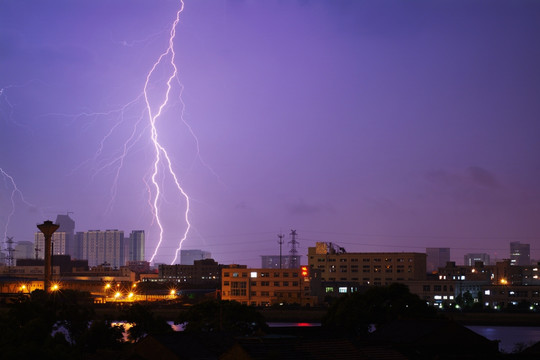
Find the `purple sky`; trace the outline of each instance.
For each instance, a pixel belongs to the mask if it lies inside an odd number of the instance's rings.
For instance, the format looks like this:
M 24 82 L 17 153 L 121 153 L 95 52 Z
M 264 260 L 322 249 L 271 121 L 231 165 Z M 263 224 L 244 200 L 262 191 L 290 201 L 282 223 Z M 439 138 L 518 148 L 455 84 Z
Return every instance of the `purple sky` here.
M 219 262 L 260 266 L 260 255 L 279 254 L 277 233 L 297 229 L 300 255 L 317 241 L 335 242 L 349 251 L 424 251 L 426 247 L 451 247 L 452 258 L 461 264 L 466 252 L 487 252 L 494 258 L 508 258 L 510 240 L 531 243 L 532 258 L 540 258 L 540 1 L 432 1 L 186 0 L 174 43 L 179 76 L 172 84 L 170 102 L 156 122 L 159 141 L 168 150 L 178 179 L 191 200 L 191 228 L 183 248 L 209 250 Z M 0 231 L 17 241 L 32 240 L 36 224 L 71 210 L 78 232 L 93 229 L 144 229 L 147 233 L 147 257 L 151 256 L 158 240 L 158 228 L 148 204 L 148 186 L 155 154 L 142 95 L 147 73 L 168 44 L 169 31 L 181 2 L 177 0 L 74 0 L 38 1 L 0 0 L 0 168 L 14 179 L 26 202 L 16 192 L 12 208 L 13 185 L 7 176 L 0 176 Z M 159 199 L 165 238 L 154 261 L 170 263 L 186 225 L 183 217 L 186 204 L 162 166 L 156 175 L 165 195 Z M 164 92 L 163 82 L 171 68 L 163 65 L 150 80 L 150 101 L 157 102 Z M 127 140 L 129 147 L 121 168 L 117 160 Z

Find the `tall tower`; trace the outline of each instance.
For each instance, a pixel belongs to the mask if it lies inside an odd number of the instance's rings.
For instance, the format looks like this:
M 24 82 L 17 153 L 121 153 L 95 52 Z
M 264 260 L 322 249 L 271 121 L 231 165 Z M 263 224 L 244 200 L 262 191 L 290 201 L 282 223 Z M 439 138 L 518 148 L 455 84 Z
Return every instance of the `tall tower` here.
M 14 258 L 13 253 L 14 255 L 13 241 L 13 237 L 7 237 L 6 243 L 7 245 L 6 249 L 7 253 L 6 262 L 7 266 L 14 266 Z
M 297 234 L 296 230 L 291 230 L 290 234 L 292 239 L 289 243 L 290 245 L 291 243 L 291 250 L 289 251 L 290 257 L 290 262 L 289 264 L 290 268 L 297 268 L 300 266 L 300 262 L 298 256 L 298 252 L 296 247 L 298 243 L 296 239 Z
M 130 234 L 124 251 L 125 255 L 127 261 L 145 261 L 145 234 L 144 230 L 133 230 Z

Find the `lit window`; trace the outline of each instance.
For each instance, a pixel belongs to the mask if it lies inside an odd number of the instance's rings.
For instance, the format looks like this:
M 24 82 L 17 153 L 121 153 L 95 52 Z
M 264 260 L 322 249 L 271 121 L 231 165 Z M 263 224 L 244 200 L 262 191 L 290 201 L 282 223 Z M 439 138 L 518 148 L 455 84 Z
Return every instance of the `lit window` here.
M 441 300 L 442 298 L 442 296 L 440 295 L 435 295 L 434 298 L 436 300 Z
M 461 277 L 461 280 L 465 280 L 465 276 L 463 274 Z
M 347 293 L 347 287 L 339 287 L 339 293 Z
M 452 300 L 454 299 L 454 296 L 449 296 L 449 299 Z
M 490 290 L 485 290 L 484 293 L 484 295 L 490 295 L 491 294 Z
M 250 277 L 253 278 L 257 278 L 257 272 L 251 272 Z
M 326 293 L 333 292 L 334 291 L 333 287 L 326 287 Z

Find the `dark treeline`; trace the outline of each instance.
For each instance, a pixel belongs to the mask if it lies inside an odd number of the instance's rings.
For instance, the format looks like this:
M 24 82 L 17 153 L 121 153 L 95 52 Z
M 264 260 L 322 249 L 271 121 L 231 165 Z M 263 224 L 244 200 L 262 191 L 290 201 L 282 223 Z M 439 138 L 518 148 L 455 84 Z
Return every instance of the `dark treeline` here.
M 216 300 L 204 300 L 186 308 L 177 307 L 174 319 L 159 317 L 150 305 L 136 303 L 124 304 L 110 313 L 97 315 L 90 294 L 71 290 L 65 290 L 52 293 L 34 291 L 28 296 L 22 296 L 5 308 L 0 314 L 0 347 L 3 359 L 129 359 L 129 351 L 148 337 L 173 336 L 174 331 L 167 320 L 183 325 L 186 336 L 192 336 L 214 338 L 216 334 L 225 335 L 230 339 L 235 337 L 260 336 L 269 332 L 265 319 L 258 309 L 235 302 Z M 443 315 L 400 284 L 394 284 L 384 287 L 372 287 L 363 292 L 344 296 L 334 301 L 328 308 L 320 329 L 326 336 L 357 340 L 368 339 L 374 328 L 378 330 L 398 321 L 438 321 Z M 114 322 L 121 321 L 130 324 L 126 328 Z

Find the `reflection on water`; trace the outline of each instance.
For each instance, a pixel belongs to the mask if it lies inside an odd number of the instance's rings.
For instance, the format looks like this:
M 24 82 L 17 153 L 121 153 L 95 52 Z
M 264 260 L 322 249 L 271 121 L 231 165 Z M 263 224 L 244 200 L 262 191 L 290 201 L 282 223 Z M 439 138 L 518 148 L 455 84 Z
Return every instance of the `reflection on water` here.
M 499 340 L 499 350 L 508 353 L 515 351 L 516 346 L 527 347 L 539 341 L 540 341 L 540 327 L 526 327 L 504 326 L 468 326 L 466 327 L 481 335 L 491 340 Z

